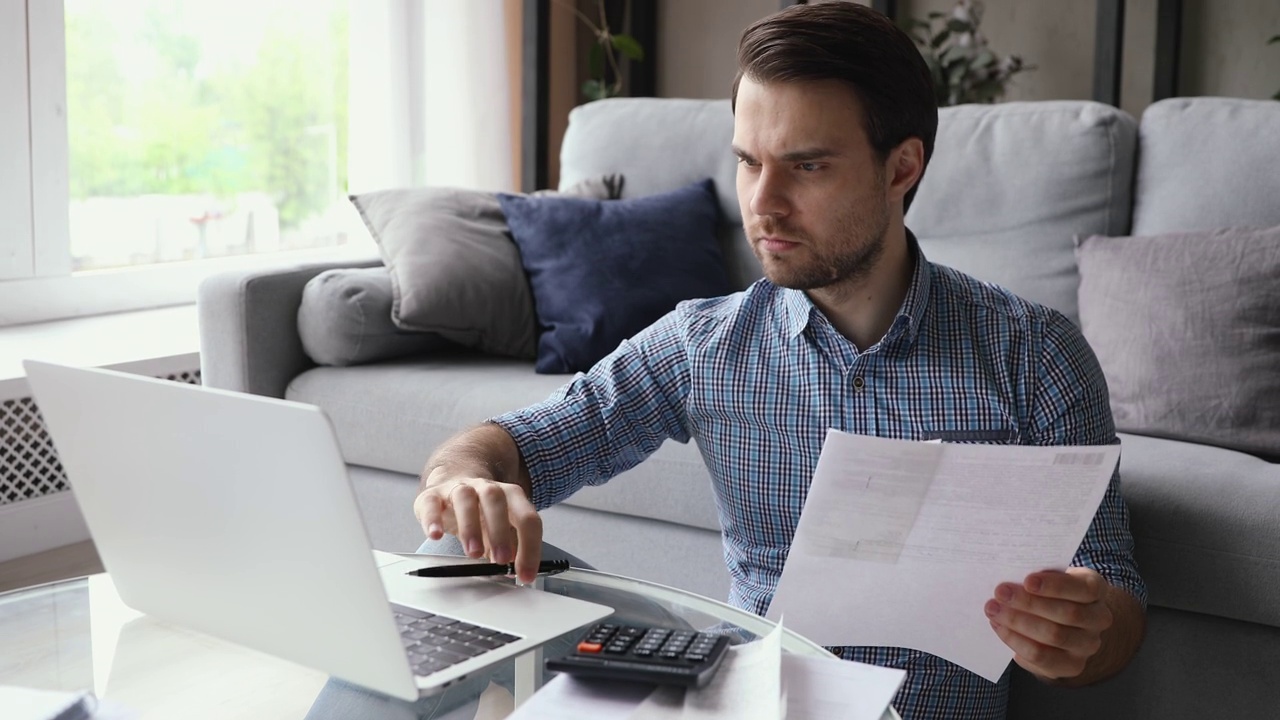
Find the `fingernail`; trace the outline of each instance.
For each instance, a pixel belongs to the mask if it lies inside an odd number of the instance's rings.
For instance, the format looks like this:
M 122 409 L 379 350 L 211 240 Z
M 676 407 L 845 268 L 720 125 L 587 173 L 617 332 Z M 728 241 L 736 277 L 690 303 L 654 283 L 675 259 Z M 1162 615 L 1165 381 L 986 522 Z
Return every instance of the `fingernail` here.
M 1013 590 L 1007 585 L 1002 584 L 997 587 L 995 594 L 996 598 L 1002 602 L 1008 602 L 1012 600 L 1013 596 Z
M 504 546 L 499 546 L 494 548 L 493 553 L 493 561 L 498 564 L 507 564 L 513 561 L 512 560 L 510 550 Z
M 443 527 L 437 523 L 433 523 L 428 526 L 428 536 L 434 540 L 438 540 L 443 534 Z
M 467 553 L 470 555 L 476 555 L 483 552 L 483 546 L 480 540 L 472 538 L 474 539 L 469 540 L 466 546 Z
M 985 614 L 989 617 L 994 617 L 998 615 L 1002 609 L 1000 604 L 993 600 L 987 602 L 984 608 Z
M 1027 579 L 1025 585 L 1028 591 L 1035 593 L 1039 593 L 1044 583 L 1040 577 L 1032 577 Z

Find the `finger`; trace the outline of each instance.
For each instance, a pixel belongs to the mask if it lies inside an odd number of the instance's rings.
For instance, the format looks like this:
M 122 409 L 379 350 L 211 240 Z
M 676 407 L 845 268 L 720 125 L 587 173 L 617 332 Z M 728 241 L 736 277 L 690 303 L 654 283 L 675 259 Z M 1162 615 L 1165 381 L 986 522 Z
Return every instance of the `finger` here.
M 518 486 L 510 486 L 508 493 L 508 509 L 509 517 L 516 534 L 515 561 L 517 576 L 522 582 L 532 582 L 536 577 L 541 557 L 543 527 L 541 519 L 534 506 Z
M 444 528 L 442 518 L 444 507 L 444 503 L 436 492 L 429 490 L 425 490 L 416 497 L 414 504 L 414 510 L 426 536 L 429 540 L 439 540 L 444 535 Z
M 1023 586 L 1027 591 L 1038 596 L 1054 598 L 1082 603 L 1091 603 L 1102 599 L 1107 582 L 1095 571 L 1085 568 L 1071 568 L 1066 571 L 1043 571 L 1030 574 L 1024 579 Z
M 485 552 L 481 523 L 478 497 L 475 490 L 468 484 L 460 483 L 448 491 L 448 500 L 452 507 L 454 517 L 457 524 L 457 536 L 467 557 L 480 558 Z
M 479 508 L 483 524 L 484 539 L 490 558 L 494 563 L 505 564 L 512 562 L 514 558 L 514 545 L 515 535 L 508 516 L 507 496 L 500 484 L 489 482 L 477 486 L 476 491 L 479 501 Z
M 1001 605 L 991 600 L 984 609 L 990 620 L 1042 646 L 1064 650 L 1071 654 L 1086 657 L 1092 656 L 1101 647 L 1100 630 L 1063 625 L 1037 615 Z
M 1048 678 L 1066 678 L 1078 676 L 1085 668 L 1086 658 L 1075 656 L 1059 648 L 1055 648 L 1039 643 L 1016 632 L 992 620 L 991 626 L 998 636 L 1015 654 L 1015 661 L 1025 669 L 1037 675 Z
M 1061 625 L 1098 631 L 1104 630 L 1111 625 L 1112 619 L 1109 610 L 1103 602 L 1083 603 L 1032 594 L 1021 586 L 1010 583 L 1004 583 L 997 587 L 995 594 L 995 601 L 998 606 L 1028 613 L 1048 620 Z

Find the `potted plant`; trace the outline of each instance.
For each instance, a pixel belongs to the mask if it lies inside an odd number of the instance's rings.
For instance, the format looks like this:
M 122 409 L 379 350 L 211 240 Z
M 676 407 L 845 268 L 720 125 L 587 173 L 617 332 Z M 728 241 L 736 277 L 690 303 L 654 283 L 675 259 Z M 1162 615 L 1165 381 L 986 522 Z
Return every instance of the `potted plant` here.
M 903 22 L 904 28 L 916 43 L 932 74 L 939 107 L 970 103 L 992 103 L 1002 98 L 1012 77 L 1021 72 L 1034 69 L 1016 55 L 1001 57 L 989 47 L 987 40 L 979 29 L 984 9 L 981 0 L 958 0 L 950 13 L 930 12 L 927 20 L 908 18 Z

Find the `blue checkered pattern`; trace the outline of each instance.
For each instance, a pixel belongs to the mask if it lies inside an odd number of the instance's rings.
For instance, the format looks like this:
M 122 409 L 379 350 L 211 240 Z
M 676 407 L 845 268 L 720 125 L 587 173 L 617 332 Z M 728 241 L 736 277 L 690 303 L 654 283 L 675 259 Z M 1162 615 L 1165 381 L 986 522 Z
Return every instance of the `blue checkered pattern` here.
M 563 500 L 585 485 L 598 485 L 643 461 L 667 439 L 696 441 L 712 477 L 725 541 L 725 558 L 732 580 L 730 603 L 758 614 L 766 612 L 796 529 L 827 428 L 882 437 L 920 440 L 966 433 L 1028 445 L 1091 445 L 1116 443 L 1105 382 L 1095 357 L 1076 327 L 1057 312 L 928 261 L 913 247 L 919 261 L 902 309 L 883 340 L 861 352 L 839 334 L 803 292 L 780 288 L 764 279 L 729 297 L 686 302 L 540 404 L 493 419 L 513 435 L 532 474 L 535 506 L 543 508 Z M 994 684 L 935 656 L 898 647 L 833 647 L 841 658 L 906 669 L 909 677 L 893 703 L 906 720 L 929 718 L 1002 718 L 1005 712 L 1009 676 Z M 1132 542 L 1116 476 L 1073 562 L 1092 568 L 1145 603 L 1145 588 L 1132 559 Z

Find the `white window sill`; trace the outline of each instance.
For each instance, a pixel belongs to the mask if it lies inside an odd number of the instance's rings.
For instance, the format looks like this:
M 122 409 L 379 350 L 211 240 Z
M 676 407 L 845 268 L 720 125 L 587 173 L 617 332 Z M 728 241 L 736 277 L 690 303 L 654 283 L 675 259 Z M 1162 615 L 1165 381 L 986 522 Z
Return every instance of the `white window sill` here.
M 156 375 L 197 369 L 199 364 L 199 341 L 196 305 L 188 305 L 19 325 L 0 328 L 0 399 L 27 396 L 28 392 L 22 360 L 33 359 L 84 367 L 110 367 Z

